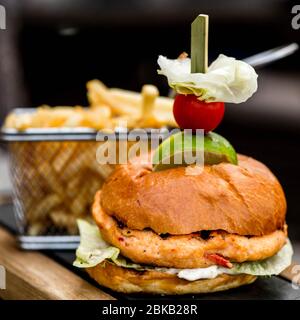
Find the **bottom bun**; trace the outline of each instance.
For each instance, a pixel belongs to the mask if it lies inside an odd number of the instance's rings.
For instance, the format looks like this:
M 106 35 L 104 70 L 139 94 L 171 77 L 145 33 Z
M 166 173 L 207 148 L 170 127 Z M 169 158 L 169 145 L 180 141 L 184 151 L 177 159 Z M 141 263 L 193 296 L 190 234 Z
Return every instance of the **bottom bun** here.
M 108 262 L 103 262 L 103 263 L 94 267 L 85 269 L 89 275 L 100 284 L 115 291 L 126 293 L 142 293 L 161 294 L 176 295 L 187 294 L 206 293 L 226 290 L 244 285 L 249 284 L 255 281 L 257 277 L 255 276 L 245 274 L 233 275 L 222 274 L 213 279 L 204 279 L 193 281 L 189 281 L 179 278 L 175 275 L 156 271 L 137 271 L 133 269 L 128 269 L 120 267 Z

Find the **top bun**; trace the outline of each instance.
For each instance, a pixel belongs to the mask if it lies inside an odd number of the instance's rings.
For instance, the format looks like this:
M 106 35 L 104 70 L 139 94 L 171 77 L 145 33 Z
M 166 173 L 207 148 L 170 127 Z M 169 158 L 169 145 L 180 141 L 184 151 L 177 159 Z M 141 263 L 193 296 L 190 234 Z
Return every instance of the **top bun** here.
M 186 175 L 184 166 L 159 172 L 152 172 L 151 167 L 134 164 L 120 165 L 110 176 L 103 186 L 101 196 L 101 205 L 105 212 L 131 228 L 141 230 L 149 228 L 159 234 L 167 233 L 176 235 L 181 234 L 188 234 L 203 230 L 222 230 L 232 233 L 243 235 L 253 235 L 258 236 L 270 233 L 284 226 L 286 210 L 286 200 L 281 186 L 277 179 L 265 165 L 251 158 L 239 155 L 239 164 L 235 165 L 227 163 L 222 163 L 210 166 L 205 166 L 203 172 L 198 175 Z

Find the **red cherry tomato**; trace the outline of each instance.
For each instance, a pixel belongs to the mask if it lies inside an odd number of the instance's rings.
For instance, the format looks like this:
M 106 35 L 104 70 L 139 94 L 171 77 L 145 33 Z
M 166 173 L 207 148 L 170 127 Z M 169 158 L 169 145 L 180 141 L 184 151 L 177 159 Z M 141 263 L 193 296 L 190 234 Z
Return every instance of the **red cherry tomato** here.
M 194 95 L 190 94 L 186 95 L 178 94 L 175 99 L 173 108 L 173 112 L 175 119 L 181 129 L 202 129 L 206 132 L 214 130 L 220 123 L 224 115 L 225 107 L 223 102 L 214 102 L 208 103 L 201 101 Z

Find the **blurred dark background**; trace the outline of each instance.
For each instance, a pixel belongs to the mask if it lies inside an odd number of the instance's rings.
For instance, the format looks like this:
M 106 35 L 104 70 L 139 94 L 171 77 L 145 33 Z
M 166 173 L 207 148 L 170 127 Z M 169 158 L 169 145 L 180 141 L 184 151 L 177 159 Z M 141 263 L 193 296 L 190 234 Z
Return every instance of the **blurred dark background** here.
M 190 42 L 190 24 L 197 14 L 207 12 L 210 16 L 209 59 L 213 60 L 221 53 L 241 59 L 264 50 L 292 42 L 300 42 L 300 30 L 293 30 L 291 23 L 293 15 L 291 11 L 296 2 L 279 0 L 142 0 L 119 1 L 115 0 L 3 0 L 0 4 L 5 5 L 7 12 L 7 30 L 0 32 L 0 122 L 11 108 L 19 106 L 36 106 L 40 104 L 61 105 L 87 104 L 85 84 L 90 79 L 98 78 L 109 86 L 118 87 L 139 91 L 144 83 L 152 83 L 159 87 L 161 94 L 166 95 L 168 91 L 166 79 L 156 74 L 157 65 L 156 61 L 159 53 L 175 59 L 183 50 L 189 52 Z M 300 52 L 294 55 L 257 71 L 259 75 L 259 89 L 256 95 L 246 103 L 232 106 L 228 105 L 224 121 L 217 131 L 228 138 L 239 152 L 250 155 L 266 163 L 279 178 L 286 193 L 289 208 L 288 219 L 291 237 L 300 240 L 300 189 L 298 184 L 300 179 L 299 165 L 300 159 Z

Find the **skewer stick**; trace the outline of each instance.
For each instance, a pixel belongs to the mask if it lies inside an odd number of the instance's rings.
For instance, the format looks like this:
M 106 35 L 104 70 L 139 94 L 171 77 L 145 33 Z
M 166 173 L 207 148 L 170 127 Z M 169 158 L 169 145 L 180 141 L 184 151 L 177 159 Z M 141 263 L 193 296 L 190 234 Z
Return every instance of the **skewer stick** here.
M 192 22 L 191 29 L 191 73 L 206 73 L 208 65 L 208 23 L 209 19 L 208 15 L 201 14 L 197 16 L 197 18 Z

